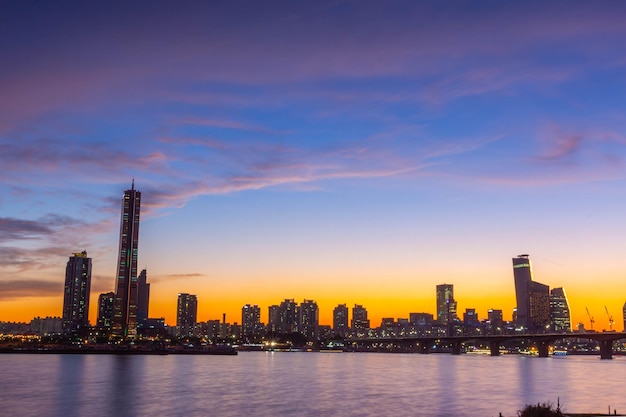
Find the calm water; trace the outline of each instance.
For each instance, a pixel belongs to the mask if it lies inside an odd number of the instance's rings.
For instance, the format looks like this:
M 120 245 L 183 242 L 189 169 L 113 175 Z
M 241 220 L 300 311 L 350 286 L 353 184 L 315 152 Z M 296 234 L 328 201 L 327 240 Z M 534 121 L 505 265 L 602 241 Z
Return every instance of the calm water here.
M 241 352 L 238 356 L 184 356 L 34 355 L 0 355 L 0 415 L 15 416 L 386 416 L 497 416 L 499 412 L 512 417 L 524 404 L 548 401 L 556 403 L 558 396 L 566 412 L 607 412 L 609 405 L 626 414 L 626 357 L 618 357 L 611 361 L 603 361 L 595 357 L 538 358 L 509 355 L 494 357 L 475 355 L 454 356 L 445 354 L 302 353 Z

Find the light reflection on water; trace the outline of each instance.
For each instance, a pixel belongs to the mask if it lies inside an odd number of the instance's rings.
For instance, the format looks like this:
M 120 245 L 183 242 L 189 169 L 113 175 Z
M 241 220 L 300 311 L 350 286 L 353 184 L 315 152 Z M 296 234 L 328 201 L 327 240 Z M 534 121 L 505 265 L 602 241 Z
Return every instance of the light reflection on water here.
M 594 356 L 575 356 L 555 358 L 543 358 L 508 355 L 493 357 L 479 355 L 342 353 L 285 353 L 243 352 L 236 356 L 175 356 L 53 355 L 0 355 L 0 414 L 5 415 L 28 416 L 250 416 L 492 416 L 513 416 L 524 404 L 549 401 L 556 404 L 558 397 L 566 412 L 606 412 L 608 406 L 626 413 L 626 398 L 622 395 L 626 373 L 626 358 L 618 357 L 611 361 L 603 361 Z

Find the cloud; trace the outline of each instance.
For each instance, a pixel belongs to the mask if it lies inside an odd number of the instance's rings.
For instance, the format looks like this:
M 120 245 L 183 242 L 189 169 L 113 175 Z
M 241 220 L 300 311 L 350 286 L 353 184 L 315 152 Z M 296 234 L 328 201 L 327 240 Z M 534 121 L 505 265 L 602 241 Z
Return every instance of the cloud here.
M 22 280 L 14 280 L 0 281 L 0 300 L 5 301 L 29 297 L 55 297 L 62 296 L 63 292 L 63 282 L 54 282 L 37 279 L 24 279 Z
M 114 274 L 109 275 L 111 276 L 95 275 L 92 274 L 92 277 L 90 290 L 92 295 L 97 294 L 110 292 L 114 291 L 115 279 Z
M 52 266 L 57 265 L 60 259 L 69 257 L 69 253 L 66 247 L 52 246 L 47 246 L 35 248 L 25 248 L 13 246 L 0 246 L 0 268 L 11 268 L 19 272 L 48 269 Z
M 207 274 L 199 273 L 184 273 L 182 274 L 177 274 L 157 275 L 153 275 L 149 277 L 149 282 L 160 282 L 172 280 L 178 280 L 198 278 L 207 277 Z
M 280 134 L 289 133 L 289 131 L 285 131 L 268 128 L 260 125 L 237 121 L 225 119 L 195 118 L 188 118 L 172 121 L 176 124 L 191 125 L 211 127 L 226 129 L 230 129 L 273 134 Z
M 327 80 L 371 81 L 400 78 L 408 83 L 433 84 L 426 99 L 438 101 L 505 88 L 513 83 L 568 78 L 573 61 L 582 74 L 590 67 L 623 65 L 623 58 L 614 52 L 626 33 L 623 21 L 624 5 L 614 3 L 604 9 L 581 3 L 565 8 L 562 3 L 494 3 L 484 7 L 458 7 L 451 11 L 436 4 L 401 2 L 394 7 L 382 7 L 375 2 L 349 2 L 314 4 L 279 2 L 280 8 L 251 3 L 244 13 L 236 3 L 219 5 L 194 3 L 183 9 L 163 2 L 154 4 L 150 14 L 130 5 L 121 13 L 116 5 L 104 5 L 95 16 L 91 7 L 78 3 L 61 14 L 54 4 L 28 11 L 16 6 L 5 8 L 4 40 L 5 54 L 14 58 L 0 67 L 0 129 L 5 132 L 43 116 L 70 110 L 84 115 L 102 112 L 104 106 L 188 101 L 213 105 L 264 107 L 264 102 L 285 107 L 293 101 L 289 91 L 306 83 L 313 87 Z M 203 121 L 217 128 L 252 129 L 260 127 L 207 117 Z M 117 25 L 109 25 L 113 15 Z
M 625 136 L 619 132 L 591 127 L 566 126 L 562 124 L 550 123 L 541 128 L 537 136 L 537 140 L 540 147 L 539 153 L 532 157 L 532 161 L 537 163 L 564 164 L 583 166 L 593 165 L 602 170 L 622 165 L 624 146 L 626 142 Z
M 548 161 L 554 161 L 561 160 L 568 158 L 576 153 L 576 151 L 580 149 L 584 139 L 581 133 L 567 135 L 555 137 L 549 148 L 535 158 L 539 160 Z
M 184 274 L 170 274 L 165 277 L 172 278 L 185 278 L 200 277 L 207 276 L 206 274 L 198 273 L 188 273 Z
M 225 143 L 216 139 L 207 138 L 179 137 L 162 137 L 157 139 L 160 142 L 170 144 L 181 145 L 179 146 L 190 145 L 200 146 L 204 147 L 218 149 L 225 149 L 229 146 Z
M 81 227 L 86 224 L 79 220 L 67 216 L 55 214 L 48 214 L 38 220 L 28 220 L 12 218 L 0 217 L 0 242 L 4 242 L 14 240 L 21 240 L 40 239 L 46 236 L 52 236 L 58 228 L 75 227 Z
M 49 225 L 38 221 L 34 221 L 11 218 L 0 218 L 0 242 L 12 240 L 37 239 L 42 235 L 52 234 L 52 230 Z
M 41 139 L 14 141 L 0 137 L 0 175 L 9 183 L 20 184 L 21 187 L 29 183 L 46 184 L 50 182 L 59 182 L 66 183 L 66 180 L 80 175 L 83 180 L 91 179 L 99 182 L 103 177 L 110 181 L 114 179 L 127 179 L 132 176 L 132 171 L 143 171 L 166 174 L 170 173 L 168 163 L 176 160 L 176 156 L 166 154 L 158 150 L 143 152 L 143 148 L 132 147 L 122 151 L 117 149 L 117 145 L 105 143 L 92 143 L 87 146 L 74 140 L 66 139 L 45 140 Z M 22 169 L 26 166 L 34 168 L 28 170 Z M 55 173 L 47 176 L 46 173 Z

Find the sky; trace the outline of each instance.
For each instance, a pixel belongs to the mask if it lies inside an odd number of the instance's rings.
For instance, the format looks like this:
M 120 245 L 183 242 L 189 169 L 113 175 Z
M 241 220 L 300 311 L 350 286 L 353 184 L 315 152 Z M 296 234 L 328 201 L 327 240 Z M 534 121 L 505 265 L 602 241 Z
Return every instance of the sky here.
M 379 1 L 279 1 L 93 2 L 0 0 L 0 321 L 28 321 L 36 316 L 61 316 L 65 266 L 72 253 L 86 250 L 93 260 L 90 320 L 96 322 L 98 294 L 114 290 L 122 196 L 133 180 L 142 197 L 138 267 L 147 269 L 151 288 L 150 315 L 175 325 L 177 293 L 197 294 L 199 322 L 227 315 L 228 322 L 240 322 L 242 305 L 259 304 L 266 323 L 268 306 L 289 298 L 318 302 L 321 324 L 331 324 L 332 308 L 341 303 L 365 305 L 375 327 L 383 317 L 407 318 L 410 312 L 435 312 L 435 285 L 452 284 L 460 313 L 471 307 L 484 319 L 489 308 L 502 309 L 508 321 L 516 304 L 511 257 L 529 253 L 536 281 L 567 290 L 574 324 L 582 322 L 589 328 L 588 308 L 598 330 L 607 329 L 610 314 L 621 331 L 626 290 L 626 28 L 626 2 Z

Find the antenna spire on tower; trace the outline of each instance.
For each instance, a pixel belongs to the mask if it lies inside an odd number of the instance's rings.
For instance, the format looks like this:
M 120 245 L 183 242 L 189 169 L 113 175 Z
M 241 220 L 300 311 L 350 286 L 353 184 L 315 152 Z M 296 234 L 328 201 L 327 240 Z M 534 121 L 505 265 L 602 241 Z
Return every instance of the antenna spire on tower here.
M 131 189 L 134 190 L 134 176 L 132 179 L 132 184 Z

